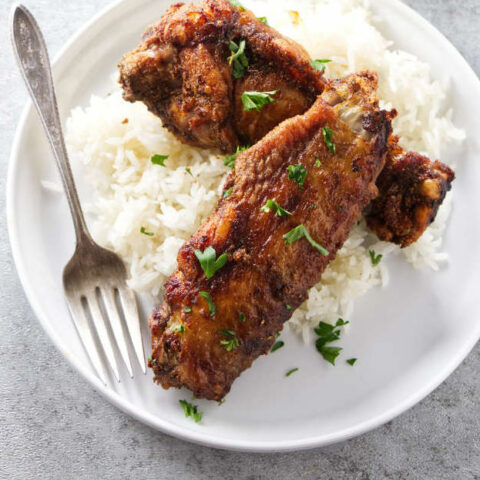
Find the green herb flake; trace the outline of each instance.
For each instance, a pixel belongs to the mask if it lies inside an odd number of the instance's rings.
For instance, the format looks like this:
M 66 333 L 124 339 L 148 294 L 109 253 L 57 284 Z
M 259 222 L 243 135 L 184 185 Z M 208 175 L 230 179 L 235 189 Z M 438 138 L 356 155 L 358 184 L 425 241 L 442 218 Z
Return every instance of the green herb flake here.
M 209 308 L 209 312 L 211 316 L 214 316 L 217 310 L 217 308 L 214 304 L 211 296 L 208 292 L 202 291 L 200 292 L 199 293 L 199 297 L 200 296 L 206 300 Z
M 244 11 L 245 9 L 238 0 L 228 0 L 230 4 L 234 7 L 239 9 L 240 11 Z
M 195 250 L 195 255 L 199 261 L 201 267 L 204 272 L 207 279 L 209 279 L 220 269 L 227 263 L 228 259 L 228 255 L 224 253 L 216 259 L 216 250 L 210 246 L 203 251 L 199 250 Z
M 263 16 L 261 17 L 257 17 L 259 21 L 260 21 L 266 25 L 269 26 L 268 22 L 267 17 Z
M 349 358 L 351 359 L 347 359 L 346 362 L 347 363 L 352 366 L 356 363 L 357 359 L 358 358 Z
M 287 304 L 285 306 L 287 310 L 291 311 L 293 308 L 291 305 Z
M 307 174 L 307 170 L 305 168 L 302 164 L 297 164 L 299 165 L 289 165 L 288 168 L 288 178 L 294 181 L 298 184 L 300 189 L 302 189 Z
M 321 71 L 321 72 L 325 71 L 326 66 L 325 64 L 329 63 L 333 60 L 327 59 L 315 59 L 317 60 L 312 60 L 310 63 L 313 68 L 317 71 Z
M 192 310 L 191 307 L 187 306 L 185 306 L 184 311 L 185 313 L 189 313 L 193 311 Z
M 266 213 L 273 211 L 275 216 L 279 217 L 292 215 L 291 213 L 280 206 L 275 200 L 269 199 L 265 204 L 260 210 Z
M 244 111 L 248 111 L 255 110 L 260 111 L 262 107 L 266 105 L 274 102 L 276 100 L 271 96 L 276 94 L 278 90 L 263 92 L 253 91 L 247 91 L 241 94 L 241 98 L 243 105 Z
M 339 318 L 335 324 L 333 325 L 320 321 L 318 325 L 314 330 L 318 337 L 315 343 L 317 351 L 321 354 L 324 359 L 333 365 L 335 365 L 335 360 L 339 355 L 342 348 L 338 347 L 326 346 L 330 343 L 339 340 L 341 331 L 338 327 L 346 326 L 349 322 Z
M 324 256 L 328 256 L 329 252 L 323 247 L 313 240 L 309 233 L 303 224 L 301 224 L 291 230 L 287 233 L 283 235 L 283 239 L 284 238 L 287 245 L 290 245 L 295 242 L 304 237 L 305 237 L 310 244 L 318 251 Z
M 294 368 L 290 370 L 284 375 L 287 377 L 288 377 L 294 373 L 300 370 L 298 369 L 300 368 Z
M 309 206 L 308 209 L 309 210 L 313 210 L 317 208 L 317 205 L 315 204 L 313 204 Z
M 314 328 L 315 333 L 321 337 L 323 337 L 335 332 L 336 325 L 332 325 L 322 321 L 320 321 L 318 327 Z M 338 335 L 336 338 L 339 339 Z
M 223 340 L 222 341 L 221 339 L 220 344 L 224 346 L 226 351 L 232 351 L 236 349 L 239 345 L 239 341 L 236 337 L 235 332 L 228 330 L 219 330 L 219 334 L 220 333 L 226 337 L 228 338 Z
M 186 173 L 193 177 L 193 175 L 190 168 L 189 167 L 185 167 L 185 169 Z
M 272 347 L 270 351 L 272 353 L 279 349 L 283 347 L 285 343 L 281 340 L 276 342 L 275 343 Z
M 327 361 L 333 365 L 335 365 L 335 361 L 339 354 L 342 349 L 341 347 L 335 347 L 323 346 L 322 348 L 318 350 L 326 361 Z
M 228 57 L 229 63 L 233 65 L 233 75 L 235 79 L 242 78 L 245 74 L 246 68 L 249 64 L 248 60 L 245 54 L 246 41 L 242 40 L 237 44 L 235 41 L 231 40 L 229 46 L 232 55 Z
M 155 154 L 151 156 L 151 162 L 152 164 L 159 165 L 165 167 L 165 160 L 169 158 L 169 155 L 161 155 Z
M 153 237 L 155 233 L 147 231 L 145 228 L 145 227 L 142 226 L 140 229 L 140 233 L 141 233 L 147 236 Z
M 321 167 L 322 165 L 322 163 L 319 158 L 316 158 L 315 163 L 315 167 Z
M 239 153 L 248 149 L 250 147 L 248 146 L 238 146 L 235 153 L 228 155 L 225 156 L 223 160 L 224 165 L 228 167 L 233 169 L 234 168 L 236 159 Z
M 180 405 L 182 406 L 184 411 L 185 415 L 186 418 L 191 417 L 196 423 L 200 422 L 203 416 L 203 413 L 199 412 L 198 411 L 198 406 L 194 405 L 190 403 L 186 400 L 179 400 Z
M 329 150 L 332 154 L 336 154 L 336 147 L 334 143 L 333 142 L 333 131 L 328 127 L 323 127 L 322 130 L 323 137 L 326 145 Z
M 245 323 L 246 319 L 246 317 L 244 313 L 240 311 L 236 312 L 238 313 L 239 318 L 242 323 Z
M 184 325 L 176 325 L 170 330 L 173 332 L 182 334 L 186 332 Z
M 384 255 L 380 254 L 377 255 L 374 250 L 369 250 L 370 259 L 373 266 L 377 266 L 380 262 L 383 256 Z
M 233 190 L 233 187 L 230 187 L 230 188 L 224 191 L 223 194 L 223 198 L 226 198 L 230 196 Z

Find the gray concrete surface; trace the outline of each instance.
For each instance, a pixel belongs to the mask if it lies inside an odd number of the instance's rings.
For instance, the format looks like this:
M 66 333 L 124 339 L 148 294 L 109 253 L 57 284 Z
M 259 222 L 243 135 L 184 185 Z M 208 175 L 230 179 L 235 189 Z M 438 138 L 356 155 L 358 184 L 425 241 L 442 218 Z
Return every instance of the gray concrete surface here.
M 310 451 L 284 454 L 240 454 L 195 446 L 154 431 L 123 414 L 97 394 L 83 379 L 64 362 L 38 324 L 27 302 L 17 277 L 8 242 L 4 214 L 6 168 L 15 127 L 26 98 L 25 92 L 14 64 L 7 37 L 7 19 L 11 0 L 1 0 L 0 65 L 1 118 L 0 135 L 1 172 L 0 181 L 0 208 L 2 215 L 0 228 L 0 479 L 11 479 L 217 479 L 469 479 L 480 478 L 480 349 L 478 345 L 454 374 L 429 397 L 400 417 L 368 434 L 344 443 Z M 409 4 L 445 33 L 479 74 L 480 70 L 480 0 L 407 0 Z M 108 0 L 23 0 L 37 16 L 45 32 L 51 52 L 56 52 L 75 30 L 106 4 Z

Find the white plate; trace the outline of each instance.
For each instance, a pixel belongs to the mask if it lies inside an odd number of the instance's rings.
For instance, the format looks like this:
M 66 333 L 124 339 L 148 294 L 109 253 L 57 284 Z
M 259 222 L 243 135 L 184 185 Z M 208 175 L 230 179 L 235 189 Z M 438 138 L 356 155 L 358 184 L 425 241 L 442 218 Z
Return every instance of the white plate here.
M 100 392 L 115 405 L 146 424 L 177 437 L 220 448 L 257 451 L 292 450 L 324 445 L 357 435 L 390 420 L 423 398 L 444 380 L 466 356 L 480 336 L 479 300 L 480 294 L 480 193 L 480 148 L 478 130 L 478 113 L 480 109 L 480 83 L 468 65 L 450 43 L 421 17 L 397 0 L 383 0 L 374 2 L 374 10 L 385 20 L 383 31 L 400 48 L 412 52 L 430 64 L 435 77 L 444 79 L 446 71 L 452 78 L 451 99 L 455 123 L 466 130 L 468 136 L 457 172 L 454 209 L 445 239 L 445 247 L 451 258 L 450 266 L 438 273 L 416 271 L 401 261 L 391 264 L 391 281 L 387 288 L 375 290 L 358 302 L 350 330 L 342 342 L 345 354 L 360 358 L 354 368 L 340 361 L 335 369 L 320 359 L 313 347 L 306 347 L 291 333 L 282 334 L 287 346 L 274 354 L 261 358 L 235 382 L 225 404 L 198 402 L 205 418 L 199 425 L 184 417 L 177 399 L 190 398 L 189 391 L 164 391 L 152 383 L 150 373 L 144 377 L 137 370 L 134 380 L 125 380 L 106 389 L 97 378 L 84 353 L 65 306 L 61 284 L 61 270 L 73 252 L 74 242 L 72 225 L 64 196 L 47 192 L 41 188 L 40 179 L 57 180 L 54 163 L 38 120 L 30 104 L 26 107 L 17 130 L 10 163 L 7 190 L 7 209 L 10 238 L 17 269 L 28 298 L 45 331 L 70 363 Z M 56 85 L 63 120 L 74 105 L 86 104 L 91 93 L 105 94 L 110 81 L 108 77 L 120 57 L 136 43 L 145 25 L 158 18 L 169 0 L 124 0 L 103 11 L 67 44 L 55 62 Z M 294 366 L 300 371 L 286 379 L 284 373 Z M 146 322 L 149 306 L 145 306 L 143 314 Z

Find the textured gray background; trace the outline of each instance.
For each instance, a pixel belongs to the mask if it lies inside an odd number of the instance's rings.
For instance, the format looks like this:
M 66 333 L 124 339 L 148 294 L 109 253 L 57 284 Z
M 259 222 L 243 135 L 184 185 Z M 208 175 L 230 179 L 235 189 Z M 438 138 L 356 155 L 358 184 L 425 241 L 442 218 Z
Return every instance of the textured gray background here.
M 242 454 L 215 450 L 189 444 L 154 431 L 123 414 L 97 394 L 63 359 L 40 328 L 26 300 L 16 274 L 10 251 L 3 213 L 0 228 L 0 479 L 211 479 L 382 479 L 480 479 L 480 346 L 476 347 L 454 374 L 424 401 L 390 423 L 372 432 L 342 444 L 304 452 L 281 454 Z M 407 2 L 442 31 L 463 54 L 478 74 L 480 70 L 480 0 L 408 0 Z M 0 0 L 1 23 L 0 38 L 0 90 L 1 94 L 0 143 L 1 174 L 0 179 L 0 210 L 4 212 L 6 168 L 15 126 L 27 97 L 14 64 L 7 36 L 7 21 L 11 0 Z M 36 15 L 45 33 L 53 55 L 75 30 L 106 4 L 109 0 L 23 0 Z

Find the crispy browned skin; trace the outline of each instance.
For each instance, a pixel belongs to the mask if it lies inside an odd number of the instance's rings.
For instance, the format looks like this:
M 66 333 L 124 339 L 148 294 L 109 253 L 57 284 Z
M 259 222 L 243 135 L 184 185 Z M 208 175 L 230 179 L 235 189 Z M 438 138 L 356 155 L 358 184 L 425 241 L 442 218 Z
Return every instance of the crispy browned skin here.
M 398 148 L 392 148 L 388 155 L 386 164 L 377 181 L 377 185 L 381 193 L 371 204 L 369 213 L 366 217 L 367 225 L 381 240 L 392 242 L 405 247 L 415 242 L 433 221 L 441 204 L 451 187 L 451 183 L 455 177 L 454 172 L 447 166 L 437 161 L 433 162 L 426 157 L 414 152 L 405 152 Z
M 250 11 L 237 9 L 226 0 L 204 0 L 197 4 L 176 4 L 170 7 L 158 22 L 147 29 L 138 48 L 126 54 L 119 65 L 121 82 L 126 100 L 144 102 L 151 111 L 160 117 L 166 127 L 186 143 L 205 148 L 217 148 L 226 153 L 234 151 L 238 144 L 253 144 L 283 120 L 304 112 L 313 104 L 317 95 L 323 88 L 322 75 L 311 68 L 309 56 L 303 48 L 260 21 Z M 243 78 L 235 79 L 228 58 L 231 54 L 229 47 L 230 39 L 238 43 L 243 39 L 247 40 L 246 55 L 250 64 Z M 241 100 L 243 91 L 263 91 L 278 90 L 274 103 L 266 106 L 260 111 L 244 112 Z
M 340 95 L 329 90 L 303 115 L 286 120 L 250 149 L 239 155 L 225 188 L 233 188 L 230 196 L 222 199 L 210 217 L 181 249 L 178 255 L 178 269 L 167 282 L 164 302 L 150 317 L 152 336 L 152 366 L 156 381 L 165 388 L 186 386 L 196 397 L 219 400 L 227 394 L 233 381 L 260 355 L 268 352 L 283 324 L 292 314 L 287 305 L 297 308 L 307 297 L 308 289 L 319 281 L 322 272 L 348 237 L 350 230 L 360 217 L 363 209 L 377 194 L 375 181 L 383 166 L 390 131 L 390 115 L 379 110 L 375 95 L 376 75 L 368 73 L 349 76 L 338 86 Z M 226 252 L 230 261 L 211 278 L 207 280 L 194 253 L 196 249 L 204 250 L 211 245 L 219 255 Z M 329 255 L 323 256 L 304 237 L 288 246 L 282 236 L 301 223 L 306 227 L 312 238 L 328 250 Z M 308 172 L 302 189 L 288 177 L 287 166 L 302 163 Z M 260 210 L 268 199 L 274 199 L 293 215 L 278 217 Z M 219 342 L 228 338 L 219 331 L 224 329 L 234 332 L 240 345 L 230 352 Z M 330 153 L 323 139 L 322 127 L 330 127 L 333 132 L 336 154 Z M 199 296 L 200 291 L 209 292 L 217 309 L 215 315 L 211 317 L 206 300 Z M 184 334 L 171 331 L 179 324 L 185 327 Z M 321 160 L 321 167 L 315 166 L 316 158 Z M 238 312 L 246 315 L 243 323 Z

